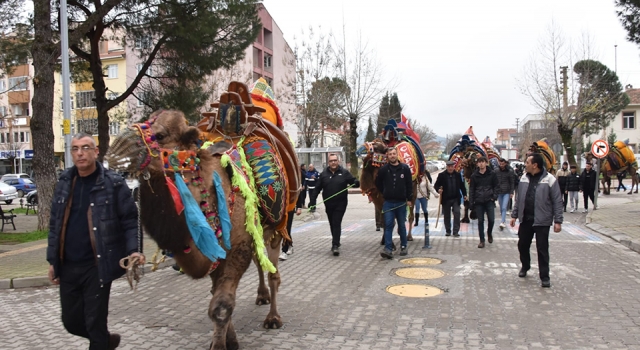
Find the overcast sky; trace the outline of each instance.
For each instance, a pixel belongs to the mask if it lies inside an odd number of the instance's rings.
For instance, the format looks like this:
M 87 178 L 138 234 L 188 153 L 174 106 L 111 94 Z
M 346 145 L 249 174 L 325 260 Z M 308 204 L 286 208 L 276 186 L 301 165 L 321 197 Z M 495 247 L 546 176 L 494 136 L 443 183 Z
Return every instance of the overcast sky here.
M 439 1 L 398 0 L 390 1 L 332 0 L 315 1 L 285 0 L 264 0 L 263 3 L 283 32 L 290 46 L 294 48 L 294 37 L 299 38 L 302 28 L 322 26 L 323 30 L 341 36 L 344 22 L 347 34 L 353 38 L 358 30 L 374 49 L 388 79 L 395 78 L 398 83 L 397 92 L 406 114 L 433 128 L 438 135 L 463 132 L 472 124 L 478 139 L 488 135 L 494 140 L 498 128 L 515 127 L 516 119 L 538 112 L 519 91 L 517 81 L 522 75 L 523 70 L 553 20 L 561 30 L 567 41 L 578 43 L 585 32 L 593 39 L 597 59 L 613 70 L 615 65 L 615 45 L 617 44 L 617 71 L 623 86 L 630 84 L 640 88 L 640 52 L 636 46 L 626 41 L 624 31 L 616 15 L 613 0 L 543 0 L 529 1 L 499 0 L 481 1 L 473 0 Z

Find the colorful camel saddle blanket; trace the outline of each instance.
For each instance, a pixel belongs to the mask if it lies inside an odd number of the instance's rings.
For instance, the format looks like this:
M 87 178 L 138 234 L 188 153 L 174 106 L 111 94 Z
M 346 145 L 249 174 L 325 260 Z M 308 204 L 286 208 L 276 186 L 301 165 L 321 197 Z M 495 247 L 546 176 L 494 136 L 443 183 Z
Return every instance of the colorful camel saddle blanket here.
M 396 145 L 397 152 L 399 161 L 408 165 L 411 171 L 412 176 L 412 180 L 416 180 L 419 174 L 421 173 L 420 168 L 420 160 L 417 153 L 415 147 L 411 143 L 406 141 L 402 141 Z
M 608 160 L 611 164 L 612 169 L 618 169 L 626 166 L 630 166 L 636 168 L 638 167 L 637 160 L 635 156 L 631 150 L 624 142 L 620 141 L 616 141 L 607 156 Z
M 278 224 L 284 217 L 288 201 L 287 184 L 287 179 L 284 169 L 283 163 L 277 151 L 266 139 L 258 137 L 250 137 L 245 140 L 242 146 L 249 164 L 253 173 L 253 177 L 255 182 L 255 187 L 260 205 L 260 210 L 263 216 L 264 221 L 271 224 Z

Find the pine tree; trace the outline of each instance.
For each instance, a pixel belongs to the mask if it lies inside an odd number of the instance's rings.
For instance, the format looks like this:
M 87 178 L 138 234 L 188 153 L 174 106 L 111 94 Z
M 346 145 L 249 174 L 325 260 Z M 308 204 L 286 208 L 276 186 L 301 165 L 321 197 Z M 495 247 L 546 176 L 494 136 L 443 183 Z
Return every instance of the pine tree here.
M 373 141 L 371 140 L 375 139 L 376 135 L 373 129 L 373 122 L 371 117 L 370 116 L 369 121 L 366 135 L 365 136 L 365 141 L 368 142 Z

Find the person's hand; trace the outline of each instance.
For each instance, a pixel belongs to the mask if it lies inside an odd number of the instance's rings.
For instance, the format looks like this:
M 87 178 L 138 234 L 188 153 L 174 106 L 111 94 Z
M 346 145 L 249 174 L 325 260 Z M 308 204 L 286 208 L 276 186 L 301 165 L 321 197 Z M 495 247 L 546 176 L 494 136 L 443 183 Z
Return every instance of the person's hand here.
M 442 194 L 443 190 L 443 189 L 441 186 L 440 189 L 438 191 L 439 194 Z
M 515 218 L 511 218 L 510 222 L 510 226 L 513 227 L 515 227 L 516 220 Z
M 464 196 L 463 199 L 465 201 L 467 201 L 467 196 Z
M 55 272 L 53 264 L 49 266 L 48 277 L 50 282 L 54 285 L 59 285 L 60 282 L 58 277 L 55 276 Z
M 296 213 L 296 215 L 301 215 L 302 209 L 301 208 L 297 208 Z
M 559 223 L 555 223 L 554 226 L 554 231 L 555 233 L 559 233 L 561 230 L 561 224 Z
M 579 190 L 580 193 L 582 193 L 582 190 Z
M 568 194 L 568 191 L 565 191 L 565 194 Z
M 435 198 L 439 198 L 440 196 L 437 192 L 435 195 Z
M 144 254 L 137 252 L 135 252 L 131 254 L 130 258 L 132 259 L 138 256 L 140 265 L 144 265 L 146 262 L 146 260 Z

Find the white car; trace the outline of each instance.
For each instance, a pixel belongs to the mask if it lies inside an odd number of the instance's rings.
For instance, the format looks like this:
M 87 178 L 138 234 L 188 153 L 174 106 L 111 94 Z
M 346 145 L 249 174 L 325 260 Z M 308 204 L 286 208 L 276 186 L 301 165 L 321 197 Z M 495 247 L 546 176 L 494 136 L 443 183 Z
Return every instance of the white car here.
M 3 182 L 0 182 L 0 201 L 4 201 L 7 204 L 11 204 L 13 200 L 17 198 L 18 197 L 16 188 L 7 184 Z

